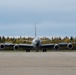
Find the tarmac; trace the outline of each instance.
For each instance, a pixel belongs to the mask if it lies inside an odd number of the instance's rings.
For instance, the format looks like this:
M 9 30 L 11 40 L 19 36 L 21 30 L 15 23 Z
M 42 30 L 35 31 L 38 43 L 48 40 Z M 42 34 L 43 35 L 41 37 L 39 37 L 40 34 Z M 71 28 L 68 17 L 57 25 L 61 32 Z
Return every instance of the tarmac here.
M 76 75 L 76 52 L 0 52 L 0 75 Z

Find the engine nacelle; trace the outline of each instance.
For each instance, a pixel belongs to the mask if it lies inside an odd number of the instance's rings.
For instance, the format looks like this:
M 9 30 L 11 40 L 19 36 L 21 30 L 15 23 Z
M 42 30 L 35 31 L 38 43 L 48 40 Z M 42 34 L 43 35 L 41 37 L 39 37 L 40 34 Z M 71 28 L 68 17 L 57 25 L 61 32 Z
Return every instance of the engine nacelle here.
M 68 49 L 72 49 L 73 47 L 72 43 L 69 43 L 67 46 Z
M 55 44 L 54 47 L 55 50 L 58 50 L 60 48 L 58 44 Z
M 19 49 L 19 47 L 16 43 L 16 45 L 14 45 L 13 49 L 15 50 Z
M 5 47 L 4 43 L 3 45 L 2 43 L 0 46 L 0 49 L 4 49 Z

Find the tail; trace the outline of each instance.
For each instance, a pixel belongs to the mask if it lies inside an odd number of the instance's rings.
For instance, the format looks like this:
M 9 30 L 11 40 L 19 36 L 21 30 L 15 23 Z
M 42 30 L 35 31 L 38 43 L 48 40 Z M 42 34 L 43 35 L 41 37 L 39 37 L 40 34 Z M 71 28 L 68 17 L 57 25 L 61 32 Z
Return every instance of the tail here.
M 36 37 L 36 22 L 35 24 L 35 39 Z

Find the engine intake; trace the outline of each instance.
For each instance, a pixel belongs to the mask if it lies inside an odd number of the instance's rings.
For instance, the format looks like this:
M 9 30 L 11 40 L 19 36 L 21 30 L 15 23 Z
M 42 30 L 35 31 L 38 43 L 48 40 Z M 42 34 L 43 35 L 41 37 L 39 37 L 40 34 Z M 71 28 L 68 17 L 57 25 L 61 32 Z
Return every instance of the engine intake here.
M 19 49 L 19 46 L 18 45 L 14 45 L 13 49 L 14 47 L 14 51 L 15 50 Z
M 55 44 L 54 47 L 55 50 L 58 50 L 60 48 L 58 44 Z
M 68 49 L 72 49 L 73 47 L 73 46 L 70 42 L 67 46 Z
M 0 46 L 0 49 L 4 49 L 5 47 L 4 43 L 3 45 L 2 43 Z

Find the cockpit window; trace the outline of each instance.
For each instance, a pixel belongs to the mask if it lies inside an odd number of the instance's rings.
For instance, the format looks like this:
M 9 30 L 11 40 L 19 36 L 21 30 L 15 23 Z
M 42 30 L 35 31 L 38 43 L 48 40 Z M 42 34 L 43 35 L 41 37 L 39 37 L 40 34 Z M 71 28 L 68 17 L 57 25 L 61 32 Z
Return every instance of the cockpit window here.
M 39 40 L 36 45 L 37 46 L 39 46 Z
M 40 41 L 39 40 L 35 40 L 36 44 L 36 46 L 39 46 L 40 45 Z

